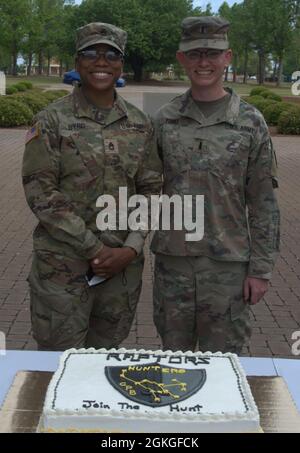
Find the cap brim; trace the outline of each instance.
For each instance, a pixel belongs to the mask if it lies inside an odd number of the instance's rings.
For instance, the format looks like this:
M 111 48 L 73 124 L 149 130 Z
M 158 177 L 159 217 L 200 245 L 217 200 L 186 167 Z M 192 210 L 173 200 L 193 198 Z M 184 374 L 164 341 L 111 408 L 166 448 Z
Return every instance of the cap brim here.
M 186 42 L 181 42 L 179 48 L 179 50 L 185 52 L 191 50 L 202 48 L 207 48 L 219 50 L 226 50 L 230 47 L 228 41 L 224 41 L 209 39 L 199 39 L 197 40 Z
M 78 48 L 77 51 L 78 52 L 87 48 L 93 45 L 100 44 L 105 44 L 110 46 L 118 50 L 123 56 L 124 54 L 124 53 L 120 47 L 112 41 L 104 39 L 99 38 L 95 38 L 95 39 L 87 41 L 86 43 Z

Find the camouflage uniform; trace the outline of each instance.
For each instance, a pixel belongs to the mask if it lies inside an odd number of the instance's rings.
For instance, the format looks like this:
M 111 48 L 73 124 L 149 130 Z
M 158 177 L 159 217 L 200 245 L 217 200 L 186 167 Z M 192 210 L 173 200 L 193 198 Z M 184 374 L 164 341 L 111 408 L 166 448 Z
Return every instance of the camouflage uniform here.
M 168 195 L 204 195 L 204 238 L 197 242 L 186 242 L 185 237 L 186 231 L 156 231 L 151 247 L 156 256 L 154 295 L 154 319 L 165 349 L 194 349 L 198 340 L 200 350 L 240 352 L 245 341 L 250 338 L 249 305 L 243 301 L 243 283 L 246 276 L 270 279 L 279 245 L 279 211 L 274 190 L 277 175 L 271 173 L 274 153 L 267 126 L 261 114 L 253 107 L 229 90 L 231 97 L 225 114 L 221 119 L 218 112 L 206 118 L 200 111 L 189 90 L 160 109 L 155 120 L 159 149 L 164 165 L 164 181 L 163 192 Z M 191 25 L 195 24 L 196 18 L 191 18 Z M 206 18 L 197 18 L 200 22 Z
M 161 190 L 161 163 L 158 157 L 151 122 L 143 113 L 116 94 L 115 104 L 107 116 L 86 100 L 80 87 L 76 87 L 73 93 L 51 105 L 37 116 L 35 125 L 29 133 L 23 161 L 23 182 L 27 202 L 39 221 L 34 233 L 34 258 L 29 278 L 31 294 L 31 307 L 33 334 L 41 349 L 63 350 L 72 347 L 115 347 L 128 335 L 140 294 L 143 265 L 143 248 L 146 232 L 138 231 L 98 231 L 96 224 L 96 217 L 100 210 L 96 208 L 96 199 L 103 194 L 112 195 L 118 204 L 119 186 L 127 187 L 129 197 L 137 193 L 147 197 Z M 89 288 L 85 280 L 90 261 L 102 248 L 104 244 L 111 247 L 132 247 L 138 254 L 136 259 L 120 274 L 95 287 Z

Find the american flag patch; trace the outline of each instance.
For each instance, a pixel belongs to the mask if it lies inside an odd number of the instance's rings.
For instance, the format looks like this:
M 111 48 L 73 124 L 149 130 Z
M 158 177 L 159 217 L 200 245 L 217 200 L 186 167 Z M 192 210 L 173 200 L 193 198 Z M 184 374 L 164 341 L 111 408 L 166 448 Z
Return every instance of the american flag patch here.
M 33 139 L 39 136 L 39 128 L 37 124 L 30 129 L 28 131 L 26 137 L 26 144 L 27 144 Z

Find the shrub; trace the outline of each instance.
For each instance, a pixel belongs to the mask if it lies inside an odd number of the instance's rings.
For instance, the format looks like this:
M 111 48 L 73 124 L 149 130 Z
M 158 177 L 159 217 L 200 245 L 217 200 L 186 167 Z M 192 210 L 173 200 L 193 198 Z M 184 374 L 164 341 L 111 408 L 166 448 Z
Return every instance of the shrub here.
M 12 127 L 30 124 L 33 118 L 33 114 L 32 110 L 21 102 L 18 101 L 9 96 L 7 97 L 0 97 L 0 127 Z
M 53 91 L 45 91 L 47 92 L 43 92 L 43 94 L 42 94 L 44 98 L 48 100 L 50 102 L 52 102 L 59 98 L 58 97 L 57 94 Z
M 33 84 L 31 82 L 27 81 L 22 81 L 21 83 L 27 87 L 28 90 L 29 88 L 29 90 L 33 88 Z
M 18 89 L 13 85 L 11 86 L 6 88 L 6 93 L 7 95 L 11 95 L 18 92 Z
M 49 103 L 49 101 L 41 95 L 40 94 L 28 91 L 28 92 L 24 93 L 20 93 L 13 95 L 14 99 L 28 106 L 33 112 L 35 114 L 44 109 Z
M 246 102 L 252 105 L 255 105 L 256 102 L 259 102 L 264 100 L 264 98 L 263 97 L 259 95 L 254 95 L 256 96 L 252 96 L 245 98 Z
M 14 85 L 17 89 L 18 91 L 23 92 L 27 90 L 27 88 L 25 84 L 21 82 L 19 83 L 18 83 Z
M 70 92 L 66 90 L 51 90 L 43 92 L 43 96 L 44 96 L 51 102 L 55 101 L 56 100 L 69 94 L 70 94 Z
M 266 88 L 262 86 L 258 86 L 260 87 L 256 87 L 251 90 L 250 94 L 251 98 L 253 96 L 257 96 L 257 95 L 261 96 L 262 94 L 260 93 L 267 91 L 265 92 L 269 92 L 270 91 Z
M 264 114 L 264 110 L 271 105 L 276 103 L 276 101 L 269 99 L 264 98 L 261 96 L 254 96 L 246 98 L 246 102 L 256 107 L 262 114 Z
M 279 118 L 282 112 L 285 112 L 290 110 L 294 108 L 294 105 L 290 103 L 284 102 L 277 102 L 273 104 L 271 104 L 267 107 L 264 110 L 264 115 L 265 119 L 269 126 L 270 125 L 275 125 L 275 127 L 278 123 Z
M 277 102 L 282 102 L 282 97 L 277 94 L 270 91 L 265 91 L 261 93 L 261 96 L 267 99 L 272 99 L 276 101 Z
M 296 106 L 291 109 L 287 111 L 282 112 L 279 118 L 278 123 L 278 132 L 282 133 L 283 134 L 300 135 L 300 107 Z

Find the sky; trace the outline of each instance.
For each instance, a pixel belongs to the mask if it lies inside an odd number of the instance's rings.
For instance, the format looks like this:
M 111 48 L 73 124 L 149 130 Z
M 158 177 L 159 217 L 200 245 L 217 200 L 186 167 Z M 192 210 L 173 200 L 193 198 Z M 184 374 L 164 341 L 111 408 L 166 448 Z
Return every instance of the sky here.
M 193 1 L 194 7 L 200 6 L 202 9 L 206 9 L 205 8 L 208 3 L 211 3 L 213 12 L 217 12 L 219 7 L 221 6 L 224 1 L 225 0 L 213 0 L 209 1 L 205 0 L 195 0 Z M 240 3 L 243 1 L 241 0 L 226 0 L 229 5 L 230 6 L 234 4 L 235 3 Z

